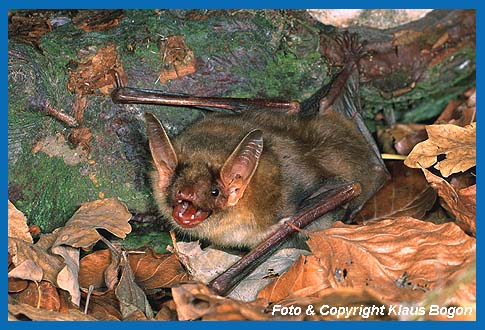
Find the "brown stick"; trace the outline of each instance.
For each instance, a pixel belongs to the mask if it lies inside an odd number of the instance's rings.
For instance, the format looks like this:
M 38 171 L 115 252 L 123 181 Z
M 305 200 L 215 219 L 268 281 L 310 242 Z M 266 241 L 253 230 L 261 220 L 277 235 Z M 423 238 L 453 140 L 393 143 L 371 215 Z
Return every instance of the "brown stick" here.
M 230 110 L 234 112 L 241 112 L 248 108 L 254 107 L 257 108 L 268 108 L 275 109 L 284 113 L 295 113 L 299 111 L 301 105 L 296 101 L 282 100 L 278 99 L 272 100 L 264 99 L 242 98 L 208 97 L 202 97 L 183 95 L 170 94 L 155 90 L 149 90 L 126 87 L 118 87 L 111 93 L 111 97 L 114 103 L 137 104 L 146 104 L 163 105 L 180 106 L 203 107 L 207 107 Z
M 265 240 L 258 245 L 242 258 L 234 264 L 223 273 L 210 282 L 209 286 L 219 295 L 225 295 L 233 289 L 240 281 L 261 264 L 291 235 L 308 225 L 321 216 L 338 207 L 346 203 L 359 195 L 361 190 L 360 184 L 355 183 L 341 185 L 329 192 L 322 193 L 320 198 L 315 204 L 296 215 L 283 224 Z

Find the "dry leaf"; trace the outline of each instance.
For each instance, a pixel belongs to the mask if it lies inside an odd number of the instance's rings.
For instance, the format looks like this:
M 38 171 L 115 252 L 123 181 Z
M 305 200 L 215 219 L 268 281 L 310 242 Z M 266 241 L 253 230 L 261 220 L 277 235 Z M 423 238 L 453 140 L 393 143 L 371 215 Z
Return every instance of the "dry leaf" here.
M 196 71 L 195 58 L 194 53 L 186 45 L 182 36 L 170 36 L 160 42 L 160 50 L 162 65 L 162 70 L 159 76 L 160 83 L 164 83 L 170 80 L 183 77 Z
M 95 251 L 85 256 L 80 260 L 80 268 L 78 277 L 79 281 L 80 287 L 87 289 L 91 284 L 95 289 L 106 288 L 105 278 L 104 273 L 110 262 L 111 258 L 111 253 L 109 249 Z
M 380 300 L 395 303 L 414 301 L 420 301 L 428 290 L 443 287 L 446 279 L 461 271 L 462 267 L 475 258 L 476 248 L 476 240 L 463 233 L 459 227 L 452 223 L 437 225 L 407 217 L 391 220 L 384 220 L 363 226 L 351 226 L 338 223 L 332 228 L 323 231 L 311 232 L 308 244 L 316 257 L 307 257 L 307 262 L 296 263 L 289 271 L 276 280 L 268 289 L 270 294 L 265 296 L 275 302 L 285 297 L 314 295 L 321 296 L 326 292 L 326 288 L 343 288 L 366 289 Z M 305 287 L 305 282 L 301 280 L 304 275 L 310 279 L 311 290 Z
M 27 225 L 27 220 L 23 213 L 18 210 L 9 200 L 8 203 L 8 237 L 14 237 L 25 241 L 33 244 L 32 236 L 30 235 L 29 228 Z
M 63 313 L 36 308 L 26 304 L 8 304 L 8 312 L 17 317 L 25 316 L 32 320 L 41 321 L 92 321 L 97 320 L 92 317 L 83 313 L 78 310 L 74 309 L 70 309 L 68 313 Z
M 79 250 L 68 246 L 56 246 L 51 248 L 52 252 L 63 257 L 65 265 L 61 270 L 57 276 L 57 286 L 69 292 L 71 296 L 71 301 L 77 306 L 79 306 L 81 297 L 79 284 L 78 280 L 79 266 L 79 257 L 80 253 Z
M 15 278 L 34 281 L 39 283 L 43 277 L 43 271 L 41 267 L 31 260 L 25 260 L 16 267 L 10 271 L 9 270 L 8 277 L 11 278 Z
M 433 190 L 420 170 L 407 168 L 402 162 L 393 161 L 386 163 L 391 175 L 391 180 L 388 180 L 385 184 L 371 199 L 367 201 L 362 210 L 357 214 L 355 219 L 359 223 L 363 223 L 380 219 L 386 219 L 407 216 L 419 219 L 423 217 L 433 206 L 436 200 L 436 192 Z
M 154 316 L 153 312 L 146 296 L 142 289 L 135 283 L 133 274 L 125 252 L 123 252 L 120 265 L 122 268 L 122 272 L 120 280 L 115 290 L 116 297 L 118 298 L 120 304 L 120 308 L 123 319 L 130 316 L 132 314 L 137 311 L 141 311 L 147 318 L 152 319 Z
M 11 294 L 9 295 L 16 303 L 25 304 L 41 309 L 41 310 L 60 311 L 61 307 L 61 303 L 59 294 L 56 287 L 52 284 L 46 281 L 42 281 L 40 282 L 30 282 L 26 289 L 16 294 Z
M 99 293 L 90 295 L 90 298 L 87 313 L 89 316 L 93 317 L 98 320 L 121 320 L 122 316 L 120 310 L 119 302 L 115 295 L 114 290 L 112 290 L 101 294 Z M 86 294 L 83 293 L 82 305 L 81 307 L 83 311 L 85 307 L 86 298 Z
M 325 289 L 330 287 L 329 281 L 325 278 L 326 270 L 321 267 L 318 259 L 314 256 L 301 256 L 286 273 L 279 277 L 258 293 L 258 298 L 273 302 L 280 301 L 289 297 L 298 296 L 302 297 L 317 296 Z
M 239 301 L 214 295 L 207 287 L 201 284 L 185 284 L 172 288 L 172 295 L 177 308 L 178 320 L 196 320 L 200 319 L 205 320 L 263 320 L 274 319 L 273 316 L 264 313 L 264 307 L 257 304 L 257 302 L 249 303 Z
M 308 243 L 312 251 L 320 260 L 322 267 L 327 270 L 326 277 L 333 288 L 344 287 L 365 288 L 374 290 L 379 299 L 392 302 L 415 301 L 420 299 L 426 290 L 442 287 L 445 279 L 460 271 L 462 267 L 475 258 L 476 252 L 476 241 L 462 232 L 460 228 L 453 223 L 438 225 L 406 217 L 393 220 L 384 220 L 370 225 L 357 227 L 342 225 L 323 231 L 311 233 Z M 341 270 L 341 274 L 337 274 L 336 270 Z
M 41 151 L 50 157 L 58 157 L 62 158 L 67 165 L 73 166 L 78 164 L 82 162 L 88 162 L 88 151 L 79 146 L 74 149 L 69 147 L 63 135 L 58 133 L 54 136 L 48 136 L 43 138 L 37 142 L 35 146 L 33 151 L 37 152 Z
M 456 217 L 455 222 L 466 232 L 474 236 L 476 235 L 476 185 L 461 189 L 456 189 L 444 179 L 431 173 L 431 172 L 425 169 L 422 169 L 426 178 L 433 188 L 437 190 L 439 196 L 442 202 L 442 206 Z
M 101 93 L 108 96 L 112 90 L 117 86 L 113 74 L 113 70 L 117 72 L 123 84 L 126 84 L 127 78 L 114 44 L 110 44 L 105 47 L 98 50 L 96 54 L 89 54 L 83 57 L 80 63 L 72 63 L 74 70 L 70 72 L 70 77 L 68 85 L 68 89 L 74 92 L 80 96 Z
M 271 282 L 271 278 L 286 271 L 302 254 L 308 254 L 309 251 L 292 248 L 280 249 L 276 252 L 266 261 L 259 266 L 250 274 L 244 279 L 229 293 L 228 297 L 243 301 L 253 301 L 257 296 L 259 291 Z M 242 257 L 209 247 L 203 250 L 200 247 L 199 242 L 177 243 L 178 248 L 178 252 L 188 259 L 188 268 L 195 279 L 205 284 L 209 283 L 213 279 L 218 275 L 222 273 Z
M 158 288 L 167 288 L 185 281 L 190 280 L 190 276 L 186 272 L 175 254 L 168 253 L 162 254 L 157 254 L 150 250 L 143 253 L 129 255 L 129 262 L 135 277 L 135 282 L 141 287 L 146 290 Z
M 120 238 L 125 238 L 127 234 L 131 232 L 131 227 L 128 222 L 131 218 L 131 214 L 128 210 L 125 204 L 114 198 L 113 198 L 84 203 L 76 212 L 66 224 L 65 226 L 59 229 L 58 236 L 54 246 L 63 245 L 67 245 L 78 248 L 88 248 L 95 244 L 101 237 L 96 229 L 105 229 Z
M 446 155 L 446 159 L 438 162 L 435 166 L 445 178 L 454 173 L 466 171 L 476 165 L 476 122 L 463 128 L 455 125 L 448 124 L 446 125 L 431 125 L 426 127 L 429 139 L 415 146 L 405 161 L 406 165 L 413 168 L 427 168 L 435 164 L 438 160 L 438 155 Z
M 46 251 L 42 245 L 36 244 L 31 244 L 19 239 L 8 237 L 8 245 L 9 253 L 12 257 L 12 261 L 16 267 L 27 260 L 34 262 L 39 267 L 43 270 L 43 275 L 42 279 L 46 280 L 55 285 L 57 281 L 57 276 L 60 271 L 65 265 L 63 262 L 62 257 L 52 255 Z

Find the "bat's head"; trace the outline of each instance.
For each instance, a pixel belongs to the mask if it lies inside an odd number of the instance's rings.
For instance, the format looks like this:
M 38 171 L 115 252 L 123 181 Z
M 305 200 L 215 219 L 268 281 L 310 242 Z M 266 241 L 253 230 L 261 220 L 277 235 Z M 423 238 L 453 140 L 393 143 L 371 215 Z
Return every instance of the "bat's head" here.
M 258 165 L 263 147 L 262 131 L 254 129 L 245 136 L 227 157 L 221 166 L 215 166 L 210 164 L 207 159 L 189 155 L 186 159 L 179 160 L 170 140 L 163 127 L 153 114 L 147 113 L 145 117 L 147 125 L 147 132 L 150 149 L 157 176 L 157 190 L 162 191 L 171 208 L 171 217 L 177 225 L 183 228 L 194 228 L 209 218 L 214 213 L 226 208 L 235 206 L 244 194 Z

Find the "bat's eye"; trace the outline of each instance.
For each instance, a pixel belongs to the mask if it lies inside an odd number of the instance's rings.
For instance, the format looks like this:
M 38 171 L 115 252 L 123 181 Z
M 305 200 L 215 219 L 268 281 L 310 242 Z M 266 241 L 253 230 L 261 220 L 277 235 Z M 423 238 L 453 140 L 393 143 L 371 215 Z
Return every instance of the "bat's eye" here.
M 219 189 L 215 188 L 211 190 L 211 194 L 214 198 L 215 197 L 219 196 Z

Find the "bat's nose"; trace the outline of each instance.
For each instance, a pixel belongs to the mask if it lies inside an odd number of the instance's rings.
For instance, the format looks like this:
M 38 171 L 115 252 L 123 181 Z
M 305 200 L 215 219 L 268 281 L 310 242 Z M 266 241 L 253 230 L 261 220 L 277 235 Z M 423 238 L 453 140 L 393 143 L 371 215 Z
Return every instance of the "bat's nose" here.
M 176 195 L 176 199 L 179 200 L 183 200 L 193 202 L 197 199 L 197 196 L 194 188 L 190 186 L 184 186 L 177 191 Z

